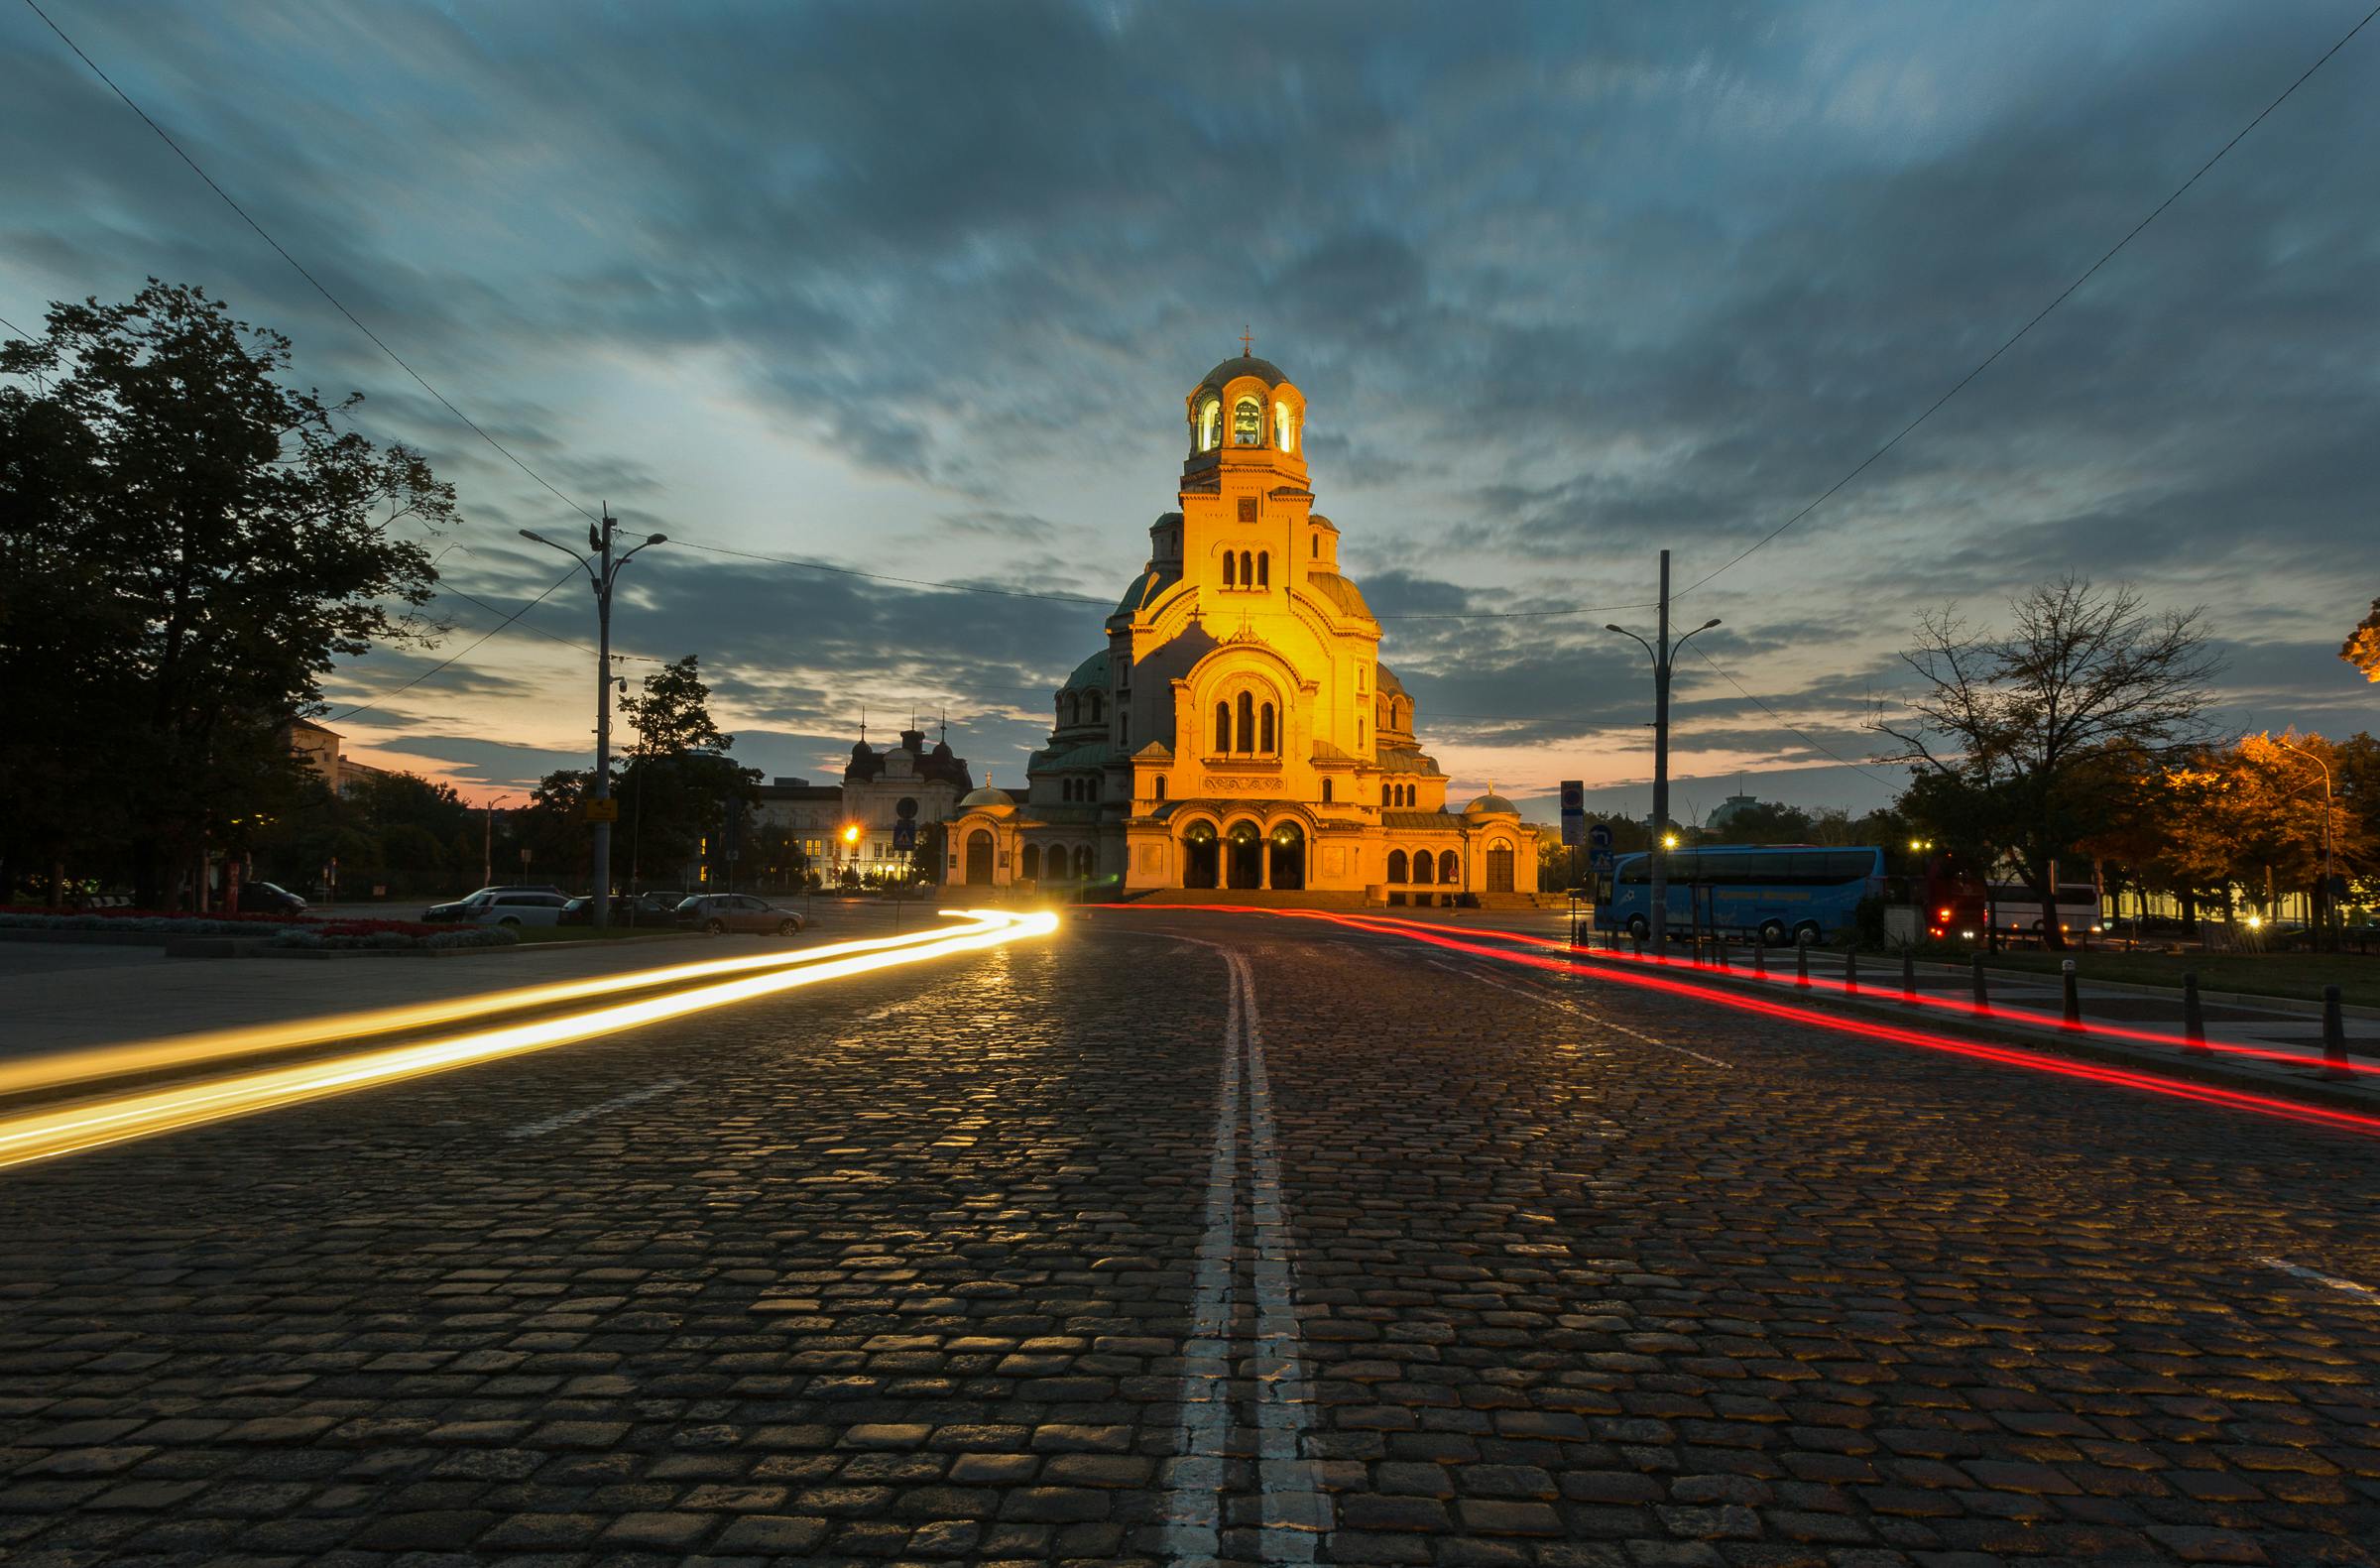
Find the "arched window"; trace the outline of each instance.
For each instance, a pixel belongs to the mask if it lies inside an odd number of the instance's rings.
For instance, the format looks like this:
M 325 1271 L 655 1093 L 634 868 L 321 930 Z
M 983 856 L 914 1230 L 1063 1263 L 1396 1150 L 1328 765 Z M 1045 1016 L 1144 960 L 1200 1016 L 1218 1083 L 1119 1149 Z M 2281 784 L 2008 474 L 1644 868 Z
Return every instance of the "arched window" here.
M 1258 587 L 1269 587 L 1269 551 L 1257 553 L 1255 582 Z
M 1236 572 L 1236 556 L 1232 551 L 1226 551 L 1223 560 L 1223 582 L 1226 589 L 1237 587 Z
M 1213 751 L 1220 756 L 1230 750 L 1231 715 L 1228 701 L 1220 701 L 1216 704 Z
M 1219 399 L 1209 398 L 1200 407 L 1198 419 L 1198 450 L 1203 451 L 1212 450 L 1220 443 L 1221 406 Z
M 1407 855 L 1402 849 L 1390 850 L 1387 860 L 1386 880 L 1390 883 L 1402 883 L 1407 881 Z
M 1275 436 L 1274 443 L 1283 452 L 1293 451 L 1295 444 L 1295 432 L 1291 411 L 1285 401 L 1276 401 L 1274 408 Z
M 1041 852 L 1037 845 L 1027 844 L 1021 852 L 1020 870 L 1021 876 L 1026 880 L 1038 880 L 1040 873 L 1040 864 Z
M 1166 798 L 1166 779 L 1161 775 L 1154 778 L 1153 783 L 1153 799 L 1162 803 Z
M 1076 722 L 1079 709 L 1078 699 L 1071 695 L 1067 695 L 1060 700 L 1060 727 L 1070 726 Z
M 1243 396 L 1235 402 L 1233 412 L 1233 436 L 1235 444 L 1245 446 L 1256 446 L 1262 444 L 1263 430 L 1263 415 L 1261 402 L 1253 396 Z
M 1323 803 L 1332 803 L 1334 795 L 1334 782 L 1327 778 L 1321 781 L 1322 799 Z
M 1243 588 L 1252 587 L 1255 582 L 1251 552 L 1244 549 L 1241 553 L 1241 575 Z
M 1451 849 L 1442 852 L 1439 858 L 1439 881 L 1444 884 L 1454 884 L 1461 880 L 1462 873 L 1457 853 Z
M 1256 749 L 1260 754 L 1269 755 L 1276 751 L 1275 716 L 1273 704 L 1266 702 L 1261 705 L 1259 719 L 1259 737 Z
M 1118 738 L 1119 744 L 1129 748 L 1130 742 L 1130 718 L 1129 713 L 1120 713 L 1118 717 Z
M 1433 856 L 1425 850 L 1414 853 L 1412 867 L 1412 881 L 1418 885 L 1427 885 L 1433 883 Z
M 1103 699 L 1099 693 L 1093 692 L 1086 696 L 1087 707 L 1086 722 L 1096 724 L 1103 722 Z
M 1320 535 L 1317 533 L 1311 537 L 1311 551 L 1313 558 L 1319 559 L 1320 549 Z
M 1236 750 L 1240 753 L 1249 753 L 1254 750 L 1254 707 L 1252 695 L 1244 690 L 1238 697 L 1238 725 Z

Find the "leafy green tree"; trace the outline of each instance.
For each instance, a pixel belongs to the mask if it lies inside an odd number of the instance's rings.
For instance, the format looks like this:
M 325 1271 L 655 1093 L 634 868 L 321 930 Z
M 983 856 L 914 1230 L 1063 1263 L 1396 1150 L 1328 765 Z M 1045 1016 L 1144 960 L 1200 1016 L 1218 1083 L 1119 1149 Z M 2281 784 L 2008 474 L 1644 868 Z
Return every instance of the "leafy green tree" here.
M 2013 627 L 2006 636 L 1978 635 L 1950 612 L 1925 618 L 1905 661 L 1922 684 L 1904 714 L 1879 718 L 1874 727 L 1901 746 L 1897 757 L 1934 785 L 1929 805 L 2012 862 L 2046 908 L 2054 905 L 2053 880 L 2060 861 L 2108 824 L 2111 787 L 2138 787 L 2142 780 L 2118 778 L 2116 767 L 2136 757 L 2154 765 L 2186 756 L 2203 735 L 2209 681 L 2220 662 L 2208 651 L 2198 611 L 2151 615 L 2130 588 L 2099 590 L 2072 576 L 2031 590 L 2012 604 Z M 2044 935 L 2052 947 L 2063 948 L 2064 936 L 2051 921 Z
M 1755 802 L 1732 812 L 1716 836 L 1731 843 L 1756 844 L 1804 843 L 1812 841 L 1813 820 L 1810 814 L 1796 807 L 1776 802 Z
M 2340 649 L 2339 657 L 2361 670 L 2368 681 L 2380 682 L 2380 598 L 2376 598 L 2369 613 L 2352 630 Z
M 42 339 L 0 344 L 0 372 L 33 382 L 0 389 L 0 689 L 10 692 L 11 721 L 0 729 L 0 819 L 13 822 L 11 856 L 105 863 L 116 841 L 140 902 L 153 905 L 207 844 L 239 846 L 244 827 L 294 802 L 298 777 L 279 730 L 319 701 L 319 682 L 336 658 L 428 636 L 433 629 L 418 613 L 436 581 L 428 549 L 406 529 L 429 533 L 453 517 L 454 493 L 406 447 L 378 448 L 337 420 L 357 399 L 333 405 L 285 383 L 293 357 L 286 337 L 238 321 L 200 290 L 152 282 L 128 304 L 53 304 Z
M 759 849 L 747 814 L 761 774 L 738 765 L 728 755 L 735 737 L 720 730 L 708 707 L 709 686 L 700 678 L 699 656 L 687 656 L 645 677 L 640 693 L 623 698 L 622 708 L 637 737 L 614 794 L 626 802 L 632 887 L 641 881 L 644 866 L 676 867 L 695 860 L 705 840 L 734 836 L 744 845 Z

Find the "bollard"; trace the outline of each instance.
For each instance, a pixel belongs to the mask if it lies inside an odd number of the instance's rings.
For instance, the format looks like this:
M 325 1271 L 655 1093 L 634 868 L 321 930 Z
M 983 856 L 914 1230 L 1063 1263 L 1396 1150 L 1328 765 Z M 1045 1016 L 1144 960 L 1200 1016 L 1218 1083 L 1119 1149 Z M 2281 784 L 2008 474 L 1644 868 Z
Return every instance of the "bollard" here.
M 1845 995 L 1855 995 L 1858 989 L 1857 951 L 1855 947 L 1846 951 L 1844 987 Z
M 1797 965 L 1796 986 L 1807 989 L 1811 984 L 1809 969 L 1809 951 L 1807 937 L 1796 937 Z
M 2324 1078 L 2342 1081 L 2352 1076 L 2347 1064 L 2347 1055 L 2344 1036 L 2340 987 L 2334 984 L 2323 987 L 2322 1033 L 2325 1064 Z
M 1977 952 L 1970 960 L 1973 1009 L 1976 1014 L 1983 1015 L 1990 1013 L 1984 958 L 1983 953 Z
M 1752 947 L 1752 964 L 1755 977 L 1762 979 L 1767 979 L 1767 969 L 1765 961 L 1765 942 L 1756 935 Z
M 2079 1029 L 2082 1026 L 2080 1008 L 2078 980 L 2076 962 L 2072 959 L 2062 960 L 2063 1022 L 2066 1028 Z
M 1913 947 L 1904 946 L 1902 950 L 1902 994 L 1905 1005 L 1916 1006 L 1917 999 Z
M 2205 1043 L 2205 1026 L 2198 980 L 2195 970 L 2183 975 L 2183 1002 L 2185 1034 L 2190 1043 L 2185 1047 L 2186 1053 L 2197 1055 L 2210 1055 L 2211 1051 Z
M 1730 967 L 1726 941 L 1724 936 L 1714 934 L 1714 954 L 1717 968 L 1723 972 L 1728 971 Z
M 1634 951 L 1634 956 L 1641 960 L 1644 954 L 1645 938 L 1644 933 L 1631 929 L 1631 939 Z

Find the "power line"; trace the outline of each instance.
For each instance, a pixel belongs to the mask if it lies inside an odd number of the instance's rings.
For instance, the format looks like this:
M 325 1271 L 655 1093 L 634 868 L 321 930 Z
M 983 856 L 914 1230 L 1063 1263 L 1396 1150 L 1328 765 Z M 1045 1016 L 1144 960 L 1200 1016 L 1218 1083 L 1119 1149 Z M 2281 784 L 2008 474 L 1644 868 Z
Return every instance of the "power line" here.
M 1856 762 L 1841 756 L 1783 718 L 1762 699 L 1750 693 L 1726 670 L 1698 646 L 1695 650 L 1700 658 L 1743 697 L 1809 746 L 1840 763 L 1849 767 L 1878 782 L 1890 785 L 1893 781 Z
M 580 504 L 569 498 L 454 405 L 369 327 L 257 221 L 206 171 L 69 37 L 36 0 L 24 1 L 75 56 L 206 183 L 209 188 L 324 299 L 440 405 L 538 485 L 591 522 L 598 520 Z
M 1721 566 L 1690 583 L 1674 597 L 1685 597 L 1749 556 L 1786 532 L 1866 470 L 1984 372 L 2156 220 L 2380 13 L 2376 5 L 2285 89 L 2127 233 L 1986 357 L 1891 437 L 1810 503 Z
M 396 687 L 375 695 L 367 702 L 353 706 L 331 716 L 327 722 L 335 722 L 371 709 L 431 677 L 461 660 L 497 635 L 575 576 L 579 569 L 575 567 L 567 570 L 550 585 L 468 646 Z

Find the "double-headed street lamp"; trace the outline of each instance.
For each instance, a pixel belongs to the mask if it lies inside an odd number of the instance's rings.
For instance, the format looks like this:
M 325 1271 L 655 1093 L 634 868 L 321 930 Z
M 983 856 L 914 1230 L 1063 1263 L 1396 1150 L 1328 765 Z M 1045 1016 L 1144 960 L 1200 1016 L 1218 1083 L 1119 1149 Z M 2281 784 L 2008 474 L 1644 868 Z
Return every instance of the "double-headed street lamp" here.
M 1650 930 L 1655 956 L 1665 956 L 1667 871 L 1667 851 L 1675 844 L 1668 832 L 1668 739 L 1670 687 L 1675 653 L 1693 636 L 1723 624 L 1715 617 L 1672 642 L 1670 636 L 1670 551 L 1660 550 L 1657 640 L 1653 643 L 1616 624 L 1607 624 L 1605 630 L 1631 638 L 1645 648 L 1653 663 L 1656 695 L 1655 758 L 1650 853 Z
M 610 758 L 611 669 L 609 628 L 613 587 L 620 569 L 644 547 L 666 543 L 666 535 L 653 534 L 615 559 L 613 552 L 616 522 L 605 506 L 599 529 L 590 524 L 589 537 L 593 560 L 526 529 L 519 531 L 521 538 L 557 549 L 580 563 L 586 569 L 595 596 L 599 625 L 597 687 L 597 751 L 592 799 L 609 803 L 611 798 Z M 593 876 L 590 910 L 592 926 L 599 932 L 608 928 L 612 808 L 589 811 L 593 833 Z
M 2331 948 L 2333 899 L 2331 891 L 2332 867 L 2332 780 L 2327 762 L 2312 752 L 2276 737 L 2275 744 L 2315 763 L 2321 771 L 2324 787 L 2323 803 L 2321 893 L 2322 931 L 2320 944 L 2325 951 Z

